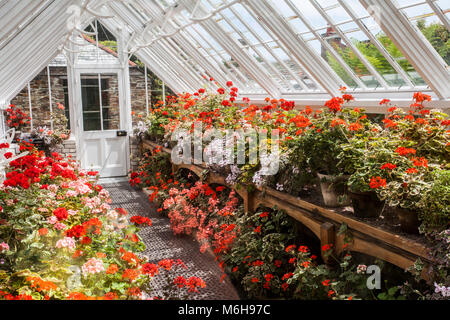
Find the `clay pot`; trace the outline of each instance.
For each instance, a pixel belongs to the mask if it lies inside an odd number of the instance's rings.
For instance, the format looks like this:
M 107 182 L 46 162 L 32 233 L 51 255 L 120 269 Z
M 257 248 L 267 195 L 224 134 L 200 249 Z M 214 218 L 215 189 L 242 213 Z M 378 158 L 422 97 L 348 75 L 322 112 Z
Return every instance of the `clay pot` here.
M 407 233 L 414 234 L 419 234 L 419 229 L 420 223 L 417 212 L 401 208 L 396 208 L 395 210 L 400 222 L 400 227 L 402 231 Z
M 349 191 L 349 195 L 351 199 L 354 211 L 354 216 L 362 218 L 378 218 L 383 210 L 384 203 L 377 198 L 376 194 L 372 192 L 368 192 L 362 193 Z
M 330 207 L 339 207 L 346 206 L 350 204 L 350 199 L 346 193 L 345 183 L 348 178 L 348 176 L 337 177 L 318 173 L 318 175 L 320 182 L 321 191 L 325 206 Z

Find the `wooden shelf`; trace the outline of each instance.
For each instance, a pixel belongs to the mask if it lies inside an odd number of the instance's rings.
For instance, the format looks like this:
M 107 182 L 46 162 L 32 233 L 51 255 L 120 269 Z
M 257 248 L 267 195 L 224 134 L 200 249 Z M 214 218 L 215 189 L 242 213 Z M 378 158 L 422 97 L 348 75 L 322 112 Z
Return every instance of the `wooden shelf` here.
M 203 177 L 203 173 L 207 169 L 205 165 L 176 165 L 172 164 L 174 172 L 182 168 L 187 169 L 209 184 L 218 184 L 234 189 L 244 200 L 245 211 L 249 213 L 254 212 L 261 206 L 281 209 L 312 231 L 320 240 L 322 245 L 332 244 L 336 253 L 343 252 L 344 235 L 340 235 L 336 232 L 344 222 L 352 236 L 352 240 L 347 249 L 351 251 L 363 253 L 391 263 L 406 270 L 410 267 L 420 258 L 426 265 L 433 261 L 428 253 L 429 249 L 421 243 L 395 233 L 370 225 L 334 211 L 302 200 L 289 194 L 283 193 L 270 188 L 260 188 L 254 187 L 255 191 L 249 192 L 243 187 L 238 188 L 227 183 L 225 177 L 210 171 L 207 176 Z M 142 145 L 144 149 L 152 150 L 156 147 L 162 148 L 162 151 L 171 154 L 172 150 L 161 146 L 148 140 L 144 140 Z M 423 279 L 428 279 L 427 272 L 429 268 L 425 268 L 422 273 Z

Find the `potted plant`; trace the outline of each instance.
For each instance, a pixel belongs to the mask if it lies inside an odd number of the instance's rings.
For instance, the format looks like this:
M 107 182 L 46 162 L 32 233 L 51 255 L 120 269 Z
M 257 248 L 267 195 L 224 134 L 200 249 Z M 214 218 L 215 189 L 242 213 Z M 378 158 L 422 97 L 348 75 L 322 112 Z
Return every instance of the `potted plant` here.
M 31 133 L 31 138 L 36 138 L 43 141 L 44 146 L 44 150 L 47 156 L 54 152 L 58 151 L 58 148 L 63 144 L 65 140 L 69 139 L 71 132 L 68 128 L 68 120 L 64 113 L 65 112 L 56 112 L 51 114 L 51 120 L 53 123 L 53 129 L 45 127 L 39 127 L 34 129 Z M 58 103 L 58 110 L 64 110 L 64 106 Z
M 449 228 L 450 218 L 450 170 L 444 170 L 438 169 L 432 173 L 432 179 L 433 179 L 427 192 L 423 194 L 418 205 L 420 207 L 419 218 L 422 222 L 421 229 L 425 232 L 441 232 L 441 231 Z
M 432 99 L 427 96 L 417 92 L 414 96 L 415 103 L 412 104 L 408 114 L 404 111 L 395 107 L 389 108 L 389 114 L 383 121 L 385 125 L 383 135 L 389 138 L 390 143 L 389 147 L 397 162 L 396 174 L 391 176 L 384 187 L 378 189 L 378 194 L 389 206 L 395 207 L 403 231 L 411 233 L 419 233 L 419 214 L 427 221 L 426 197 L 432 194 L 439 194 L 439 183 L 435 190 L 432 186 L 441 179 L 435 172 L 448 166 L 450 146 L 448 142 L 448 116 L 438 110 L 425 110 L 424 101 Z M 430 216 L 439 215 L 439 211 L 434 211 L 440 202 L 433 203 L 432 198 L 428 204 Z
M 420 172 L 415 168 L 410 168 L 403 174 L 402 179 L 388 182 L 383 187 L 379 189 L 378 193 L 382 199 L 386 201 L 386 204 L 394 208 L 400 223 L 400 227 L 403 232 L 414 234 L 418 234 L 420 222 L 419 219 L 419 213 L 422 209 L 420 202 L 424 194 L 428 194 L 432 186 L 432 182 L 431 175 L 425 171 Z
M 334 98 L 326 103 L 327 108 L 315 113 L 311 120 L 311 125 L 302 136 L 299 141 L 302 149 L 307 159 L 306 161 L 311 171 L 317 174 L 319 181 L 324 202 L 326 206 L 334 207 L 348 205 L 350 201 L 347 195 L 347 181 L 351 172 L 346 165 L 342 165 L 341 161 L 338 157 L 343 151 L 343 147 L 348 143 L 352 137 L 365 131 L 367 121 L 365 116 L 360 109 L 342 109 L 341 107 L 344 101 L 348 101 L 352 99 L 350 95 L 344 95 L 345 99 L 341 98 Z
M 15 105 L 11 105 L 5 110 L 6 112 L 6 123 L 9 128 L 14 128 L 15 130 L 15 139 L 16 141 L 20 138 L 22 134 L 21 129 L 30 123 L 30 117 L 24 112 L 23 112 L 21 108 L 15 106 Z
M 371 125 L 369 130 L 360 135 L 356 135 L 349 140 L 349 143 L 342 145 L 342 151 L 339 156 L 340 161 L 338 165 L 344 170 L 351 173 L 347 183 L 349 196 L 351 199 L 355 216 L 363 218 L 378 218 L 382 212 L 385 204 L 379 200 L 375 190 L 382 181 L 395 173 L 396 165 L 392 163 L 394 154 L 389 146 L 389 138 L 383 137 L 379 134 L 380 130 L 377 125 Z

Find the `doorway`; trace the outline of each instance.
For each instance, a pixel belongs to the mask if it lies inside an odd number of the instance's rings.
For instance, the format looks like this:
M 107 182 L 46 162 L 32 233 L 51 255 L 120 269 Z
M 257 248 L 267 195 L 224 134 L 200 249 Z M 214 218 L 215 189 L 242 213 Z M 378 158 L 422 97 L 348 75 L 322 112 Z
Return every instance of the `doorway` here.
M 120 71 L 114 72 L 107 72 L 85 73 L 79 72 L 77 76 L 80 82 L 79 91 L 81 105 L 78 112 L 79 120 L 79 155 L 83 169 L 99 172 L 102 178 L 117 177 L 126 176 L 128 171 L 129 144 L 127 135 L 125 109 L 122 105 L 122 96 L 120 77 Z

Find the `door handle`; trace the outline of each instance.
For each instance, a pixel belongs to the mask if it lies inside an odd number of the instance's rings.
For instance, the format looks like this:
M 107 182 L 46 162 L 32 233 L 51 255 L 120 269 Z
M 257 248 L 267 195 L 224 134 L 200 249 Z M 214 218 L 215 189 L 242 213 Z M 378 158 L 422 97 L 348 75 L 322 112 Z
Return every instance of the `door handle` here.
M 118 138 L 119 137 L 123 137 L 127 136 L 127 131 L 123 130 L 120 130 L 116 132 Z

